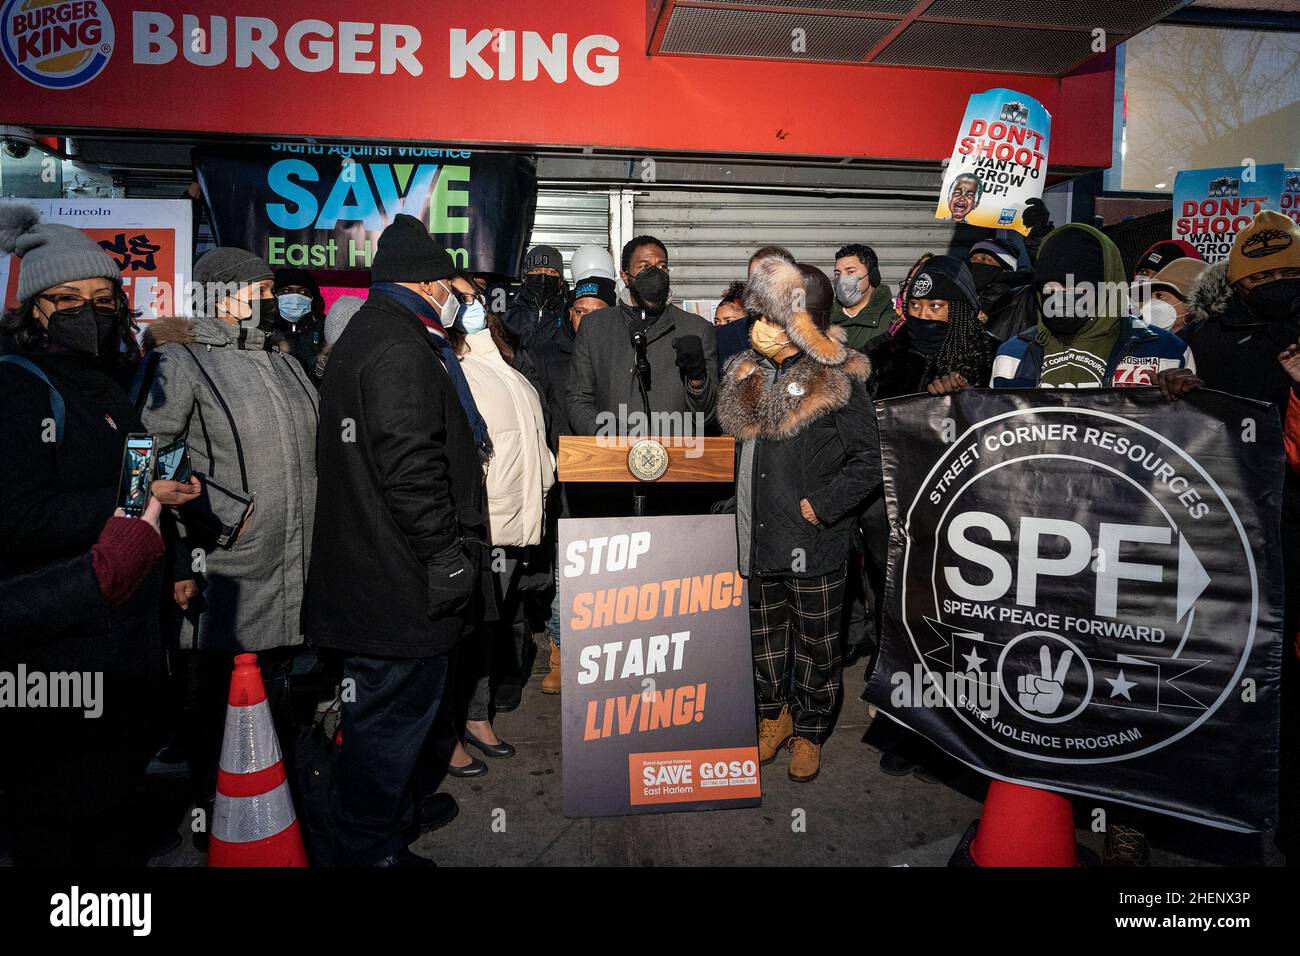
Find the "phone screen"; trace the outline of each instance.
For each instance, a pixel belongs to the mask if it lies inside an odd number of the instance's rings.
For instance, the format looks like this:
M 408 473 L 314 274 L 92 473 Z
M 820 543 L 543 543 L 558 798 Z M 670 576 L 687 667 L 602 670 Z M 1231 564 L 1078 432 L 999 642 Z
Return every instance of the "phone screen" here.
M 153 436 L 135 434 L 128 436 L 124 453 L 118 503 L 128 517 L 138 517 L 142 515 L 148 501 L 153 476 L 155 441 Z
M 172 480 L 184 483 L 189 481 L 192 474 L 186 442 L 180 439 L 157 452 L 157 479 Z

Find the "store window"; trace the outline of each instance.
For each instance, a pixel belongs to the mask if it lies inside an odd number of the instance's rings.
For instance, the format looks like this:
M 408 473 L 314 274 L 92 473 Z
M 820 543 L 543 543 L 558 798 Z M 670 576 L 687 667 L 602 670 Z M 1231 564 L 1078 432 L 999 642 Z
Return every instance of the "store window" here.
M 1172 192 L 1175 174 L 1181 169 L 1238 165 L 1251 158 L 1260 163 L 1284 163 L 1290 168 L 1300 167 L 1300 33 L 1193 26 L 1157 25 L 1123 44 L 1116 61 L 1116 144 L 1113 165 L 1106 177 L 1106 190 Z

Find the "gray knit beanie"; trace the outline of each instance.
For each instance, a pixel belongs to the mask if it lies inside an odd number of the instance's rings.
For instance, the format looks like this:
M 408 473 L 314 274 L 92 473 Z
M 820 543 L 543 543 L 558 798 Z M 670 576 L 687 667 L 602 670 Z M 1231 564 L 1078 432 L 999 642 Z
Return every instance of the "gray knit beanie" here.
M 15 253 L 22 261 L 17 294 L 20 302 L 27 302 L 42 291 L 64 283 L 94 278 L 104 278 L 120 282 L 120 271 L 114 259 L 106 253 L 98 243 L 82 230 L 61 224 L 41 223 L 38 211 L 28 203 L 12 200 L 0 200 L 0 253 Z
M 236 247 L 217 247 L 204 253 L 194 264 L 193 275 L 194 282 L 199 284 L 216 283 L 230 283 L 242 285 L 275 278 L 271 269 L 265 260 L 246 250 Z
M 339 297 L 330 308 L 327 314 L 324 325 L 324 338 L 327 345 L 332 347 L 339 338 L 350 320 L 364 304 L 364 300 L 356 296 L 345 295 Z

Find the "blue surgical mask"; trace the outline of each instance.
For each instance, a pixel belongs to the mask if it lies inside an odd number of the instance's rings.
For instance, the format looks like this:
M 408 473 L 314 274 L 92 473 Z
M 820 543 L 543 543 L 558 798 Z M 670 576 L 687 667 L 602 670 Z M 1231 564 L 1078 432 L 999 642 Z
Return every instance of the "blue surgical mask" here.
M 278 296 L 279 310 L 280 316 L 289 323 L 296 323 L 311 313 L 312 301 L 309 296 L 298 293 L 285 293 Z
M 464 307 L 460 314 L 459 319 L 462 327 L 467 335 L 472 335 L 485 329 L 487 325 L 487 314 L 482 302 L 476 301 Z

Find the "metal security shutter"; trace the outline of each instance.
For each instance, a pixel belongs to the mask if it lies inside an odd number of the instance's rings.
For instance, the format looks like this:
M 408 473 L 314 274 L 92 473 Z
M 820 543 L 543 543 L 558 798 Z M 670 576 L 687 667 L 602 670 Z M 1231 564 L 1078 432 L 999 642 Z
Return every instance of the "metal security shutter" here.
M 836 250 L 848 242 L 864 242 L 878 253 L 883 280 L 894 291 L 916 259 L 925 252 L 947 253 L 953 234 L 953 225 L 934 219 L 934 200 L 805 195 L 768 192 L 641 191 L 634 198 L 634 233 L 655 235 L 668 246 L 674 299 L 717 299 L 731 281 L 745 278 L 749 255 L 762 245 L 775 244 L 788 248 L 798 260 L 821 267 L 830 275 Z
M 580 246 L 593 244 L 608 249 L 610 238 L 609 226 L 610 196 L 608 189 L 596 191 L 577 191 L 549 189 L 544 184 L 539 186 L 534 224 L 527 247 L 543 244 L 554 246 L 560 251 L 564 259 L 566 280 L 572 280 L 569 266 L 574 250 Z

